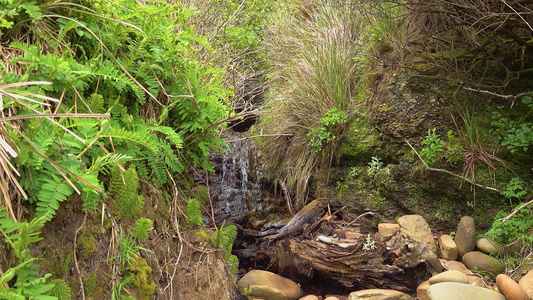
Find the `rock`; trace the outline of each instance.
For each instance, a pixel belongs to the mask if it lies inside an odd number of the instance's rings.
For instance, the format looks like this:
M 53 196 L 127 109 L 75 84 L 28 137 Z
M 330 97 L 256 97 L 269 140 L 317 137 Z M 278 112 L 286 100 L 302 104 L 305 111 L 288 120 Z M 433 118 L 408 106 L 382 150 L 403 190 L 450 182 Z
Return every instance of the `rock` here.
M 462 272 L 466 274 L 472 273 L 463 263 L 456 261 L 449 261 L 444 264 L 444 266 L 450 270 L 456 270 Z
M 520 279 L 519 284 L 525 291 L 532 300 L 533 298 L 533 270 L 530 270 L 527 274 Z
M 454 240 L 457 246 L 458 257 L 461 257 L 467 253 L 474 250 L 476 241 L 475 236 L 475 224 L 473 218 L 468 216 L 463 216 L 458 224 L 458 228 Z
M 301 289 L 295 282 L 271 272 L 259 270 L 253 270 L 249 272 L 238 281 L 237 285 L 241 291 L 247 288 L 252 290 L 250 296 L 259 297 L 271 300 L 295 300 L 301 298 Z
M 429 298 L 428 290 L 430 285 L 429 281 L 424 281 L 423 283 L 419 285 L 416 291 L 417 299 L 420 300 L 428 300 Z
M 425 219 L 419 215 L 406 215 L 401 217 L 397 221 L 400 227 L 400 231 L 407 235 L 412 237 L 416 240 L 422 241 L 426 242 L 431 250 L 436 254 L 438 254 L 437 246 L 435 242 L 429 226 Z
M 406 294 L 395 290 L 383 289 L 369 289 L 365 290 L 362 290 L 350 293 L 347 300 L 358 300 L 362 299 L 367 300 L 411 300 L 412 298 Z
M 501 294 L 488 289 L 466 284 L 459 283 L 453 282 L 444 282 L 442 283 L 434 284 L 430 286 L 428 291 L 430 300 L 506 300 L 506 298 Z
M 434 284 L 444 282 L 452 282 L 463 283 L 468 284 L 469 282 L 467 276 L 462 272 L 454 270 L 450 271 L 448 271 L 440 273 L 436 275 L 435 275 L 429 279 L 430 284 Z
M 529 297 L 525 290 L 516 282 L 508 276 L 504 274 L 499 274 L 496 278 L 496 284 L 500 292 L 509 300 L 529 300 Z
M 319 298 L 317 296 L 313 295 L 309 295 L 305 296 L 299 299 L 300 300 L 319 300 Z
M 504 246 L 500 243 L 491 239 L 486 238 L 482 238 L 476 241 L 476 248 L 480 251 L 487 254 L 491 255 L 496 255 L 501 253 Z
M 472 285 L 480 287 L 485 287 L 484 280 L 481 278 L 477 276 L 467 276 L 469 285 Z
M 349 230 L 345 232 L 345 235 L 346 239 L 353 240 L 355 240 L 364 235 L 362 233 L 353 230 Z
M 329 238 L 325 236 L 321 235 L 320 234 L 317 238 L 319 241 L 325 244 L 332 245 L 332 240 Z
M 392 223 L 382 223 L 378 224 L 378 231 L 382 238 L 387 236 L 396 234 L 399 230 L 400 232 L 400 225 Z
M 457 259 L 457 246 L 454 241 L 453 241 L 449 235 L 441 235 L 439 238 L 439 242 L 440 250 L 442 258 L 446 259 L 447 260 L 453 261 Z
M 324 300 L 332 298 L 330 299 L 333 300 L 346 300 L 347 298 L 347 296 L 337 295 L 330 294 L 326 294 Z
M 496 275 L 502 273 L 505 269 L 504 264 L 497 259 L 481 252 L 477 251 L 472 251 L 464 255 L 462 259 L 464 264 L 471 270 L 476 271 L 481 271 L 491 273 L 492 275 Z
M 328 297 L 323 300 L 339 300 L 339 298 L 332 296 Z

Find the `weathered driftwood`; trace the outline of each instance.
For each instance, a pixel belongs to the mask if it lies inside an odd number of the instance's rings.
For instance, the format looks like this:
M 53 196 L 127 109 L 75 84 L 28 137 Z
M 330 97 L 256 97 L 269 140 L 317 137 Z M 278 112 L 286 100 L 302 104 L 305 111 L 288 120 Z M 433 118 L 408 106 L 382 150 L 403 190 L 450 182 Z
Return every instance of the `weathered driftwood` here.
M 412 293 L 420 283 L 436 273 L 441 271 L 442 267 L 438 258 L 424 242 L 416 241 L 401 233 L 399 233 L 382 241 L 377 234 L 372 239 L 375 243 L 376 249 L 364 251 L 363 246 L 366 240 L 364 236 L 353 240 L 342 240 L 334 239 L 333 245 L 327 245 L 315 240 L 303 240 L 295 238 L 285 239 L 277 242 L 276 247 L 279 274 L 300 282 L 316 278 L 323 278 L 331 283 L 352 289 L 381 288 L 392 289 Z
M 262 238 L 264 240 L 275 240 L 288 237 L 297 235 L 303 232 L 304 227 L 307 224 L 313 224 L 321 218 L 324 214 L 328 203 L 326 199 L 318 199 L 313 201 L 307 205 L 294 216 L 289 223 L 279 230 L 278 234 L 269 235 Z

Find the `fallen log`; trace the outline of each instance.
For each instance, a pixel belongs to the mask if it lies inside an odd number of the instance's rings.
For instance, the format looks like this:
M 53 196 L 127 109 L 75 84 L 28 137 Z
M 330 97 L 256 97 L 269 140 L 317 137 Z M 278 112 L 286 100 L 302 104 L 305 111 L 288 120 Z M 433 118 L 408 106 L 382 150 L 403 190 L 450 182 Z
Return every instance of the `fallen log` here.
M 333 245 L 328 245 L 315 240 L 303 240 L 295 238 L 285 239 L 277 242 L 276 247 L 279 274 L 299 282 L 304 282 L 312 279 L 321 278 L 333 284 L 346 287 L 352 290 L 373 288 L 392 289 L 409 293 L 413 293 L 418 285 L 433 275 L 441 271 L 442 267 L 438 258 L 424 242 L 417 241 L 401 233 L 382 240 L 378 234 L 372 237 L 375 248 L 371 250 L 363 250 L 363 246 L 367 241 L 364 236 L 351 240 L 337 239 L 333 238 Z

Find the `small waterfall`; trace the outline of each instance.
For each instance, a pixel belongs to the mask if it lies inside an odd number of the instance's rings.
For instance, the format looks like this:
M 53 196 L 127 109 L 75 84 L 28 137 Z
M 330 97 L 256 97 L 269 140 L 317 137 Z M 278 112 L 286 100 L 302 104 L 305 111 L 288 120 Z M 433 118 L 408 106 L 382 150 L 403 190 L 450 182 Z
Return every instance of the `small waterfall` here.
M 261 177 L 261 167 L 259 151 L 253 141 L 245 138 L 245 134 L 234 132 L 228 133 L 224 138 L 227 141 L 231 151 L 227 151 L 219 157 L 215 158 L 215 175 L 211 180 L 211 190 L 216 196 L 217 200 L 214 204 L 215 214 L 218 220 L 230 218 L 244 214 L 249 211 L 248 204 L 260 211 L 262 209 L 260 181 Z

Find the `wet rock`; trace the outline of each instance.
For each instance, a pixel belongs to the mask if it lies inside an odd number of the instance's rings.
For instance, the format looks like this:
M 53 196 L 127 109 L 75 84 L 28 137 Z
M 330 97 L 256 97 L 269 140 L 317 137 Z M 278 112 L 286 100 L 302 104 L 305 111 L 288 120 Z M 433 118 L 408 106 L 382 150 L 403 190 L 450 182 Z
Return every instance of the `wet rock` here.
M 476 241 L 475 236 L 475 224 L 473 218 L 468 216 L 463 216 L 458 224 L 458 228 L 454 240 L 457 246 L 458 257 L 461 257 L 467 253 L 474 250 Z
M 429 298 L 428 290 L 431 284 L 430 285 L 429 281 L 424 281 L 423 283 L 419 285 L 416 291 L 417 299 L 420 300 L 428 300 Z
M 319 298 L 317 296 L 313 295 L 309 295 L 305 296 L 299 299 L 300 300 L 319 300 Z
M 454 241 L 453 241 L 449 235 L 441 235 L 439 238 L 439 245 L 441 253 L 442 258 L 446 259 L 447 260 L 453 261 L 457 259 L 457 246 Z
M 505 269 L 504 264 L 497 259 L 486 254 L 478 251 L 469 252 L 463 256 L 463 262 L 470 270 L 487 272 L 496 275 L 502 273 Z
M 444 282 L 442 283 L 434 284 L 430 286 L 428 291 L 430 300 L 499 300 L 506 300 L 506 298 L 501 294 L 488 289 L 466 284 L 451 282 Z
M 363 300 L 361 299 L 368 300 L 411 300 L 412 298 L 406 294 L 398 291 L 386 289 L 369 289 L 365 290 L 362 290 L 350 293 L 347 300 Z
M 295 300 L 301 298 L 301 289 L 295 282 L 271 272 L 259 270 L 252 270 L 240 279 L 237 284 L 241 291 L 247 288 L 251 290 L 250 296 L 259 297 L 271 300 Z
M 527 274 L 520 279 L 519 284 L 525 291 L 532 300 L 533 298 L 533 270 L 530 270 Z
M 382 223 L 378 224 L 378 231 L 382 238 L 387 236 L 396 234 L 399 230 L 400 232 L 400 225 L 392 223 Z
M 502 252 L 503 246 L 503 245 L 498 242 L 491 239 L 486 238 L 482 238 L 476 241 L 476 248 L 480 251 L 487 254 L 491 255 L 496 255 Z
M 529 300 L 529 297 L 525 290 L 516 282 L 508 276 L 504 274 L 499 274 L 496 278 L 496 284 L 500 292 L 509 300 Z
M 436 254 L 438 254 L 437 246 L 435 242 L 429 226 L 425 219 L 419 215 L 406 215 L 401 217 L 397 221 L 400 227 L 400 231 L 407 235 L 412 237 L 416 240 L 418 240 L 426 242 L 431 250 Z
M 463 263 L 456 261 L 449 261 L 444 264 L 444 266 L 450 270 L 456 270 L 462 272 L 466 274 L 472 273 Z
M 452 282 L 463 283 L 468 284 L 468 279 L 466 275 L 462 272 L 453 270 L 452 271 L 448 271 L 440 273 L 436 275 L 435 275 L 429 279 L 430 284 L 435 284 L 443 282 Z

